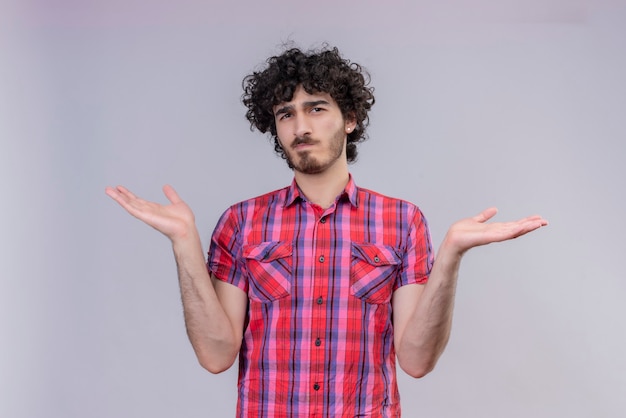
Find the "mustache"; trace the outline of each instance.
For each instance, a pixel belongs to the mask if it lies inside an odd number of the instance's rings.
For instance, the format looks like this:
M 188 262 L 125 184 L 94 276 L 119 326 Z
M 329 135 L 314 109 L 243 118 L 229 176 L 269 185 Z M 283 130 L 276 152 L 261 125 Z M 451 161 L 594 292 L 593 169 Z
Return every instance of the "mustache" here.
M 306 145 L 310 145 L 315 143 L 318 142 L 306 134 L 305 136 L 301 137 L 296 137 L 294 141 L 291 145 L 291 148 L 295 148 L 300 145 L 304 144 Z

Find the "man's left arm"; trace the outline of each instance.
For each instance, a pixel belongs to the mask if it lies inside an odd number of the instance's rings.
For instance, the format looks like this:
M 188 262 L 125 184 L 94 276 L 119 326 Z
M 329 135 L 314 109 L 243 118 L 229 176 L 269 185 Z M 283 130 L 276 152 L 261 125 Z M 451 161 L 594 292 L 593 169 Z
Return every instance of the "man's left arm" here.
M 548 224 L 541 216 L 531 216 L 513 222 L 487 223 L 498 211 L 494 208 L 489 208 L 476 216 L 456 222 L 449 229 L 440 247 L 427 283 L 423 285 L 407 285 L 399 288 L 393 293 L 394 342 L 399 364 L 404 371 L 413 377 L 422 377 L 431 371 L 445 348 L 449 338 L 451 328 L 455 294 L 459 269 L 462 257 L 470 248 L 516 238 Z

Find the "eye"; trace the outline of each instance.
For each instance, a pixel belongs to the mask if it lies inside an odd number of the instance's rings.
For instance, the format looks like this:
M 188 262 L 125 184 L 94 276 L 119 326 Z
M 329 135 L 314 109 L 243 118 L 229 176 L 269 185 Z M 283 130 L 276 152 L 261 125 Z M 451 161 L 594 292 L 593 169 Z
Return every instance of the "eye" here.
M 317 113 L 323 111 L 324 109 L 320 107 L 313 107 L 311 110 L 312 113 Z
M 279 117 L 279 120 L 282 120 L 290 118 L 292 116 L 291 113 L 285 112 L 286 113 L 282 113 Z

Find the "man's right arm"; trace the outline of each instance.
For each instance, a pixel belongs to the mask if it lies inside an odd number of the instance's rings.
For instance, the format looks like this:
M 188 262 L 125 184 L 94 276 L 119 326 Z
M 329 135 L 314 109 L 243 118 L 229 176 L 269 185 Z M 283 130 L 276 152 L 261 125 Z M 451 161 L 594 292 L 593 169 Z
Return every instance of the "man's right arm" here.
M 210 277 L 205 262 L 204 255 L 192 211 L 170 186 L 165 186 L 163 191 L 172 204 L 162 205 L 140 199 L 123 187 L 107 188 L 106 193 L 132 215 L 161 232 L 171 240 L 177 266 L 187 332 L 192 345 L 201 365 L 212 373 L 219 373 L 229 368 L 233 363 L 240 349 L 247 306 L 247 295 L 239 288 Z
M 194 229 L 193 234 L 186 240 L 172 241 L 177 267 L 187 333 L 199 361 L 204 368 L 213 373 L 219 373 L 231 367 L 238 354 L 241 344 L 247 305 L 247 295 L 239 288 L 209 276 L 197 231 Z

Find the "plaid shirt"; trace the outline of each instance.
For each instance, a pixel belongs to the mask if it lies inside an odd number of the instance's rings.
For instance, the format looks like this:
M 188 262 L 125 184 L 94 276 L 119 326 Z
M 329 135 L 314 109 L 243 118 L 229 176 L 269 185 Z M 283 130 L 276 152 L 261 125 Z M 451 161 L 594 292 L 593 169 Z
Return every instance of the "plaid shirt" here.
M 431 242 L 425 218 L 415 205 L 356 187 L 351 177 L 344 191 L 332 206 L 325 210 L 307 201 L 294 181 L 291 186 L 232 206 L 222 216 L 215 229 L 209 249 L 208 268 L 215 277 L 241 288 L 249 296 L 249 308 L 239 360 L 239 387 L 237 413 L 239 417 L 267 418 L 312 417 L 400 417 L 400 406 L 396 378 L 396 363 L 393 336 L 391 297 L 394 290 L 403 285 L 426 283 L 433 261 Z

